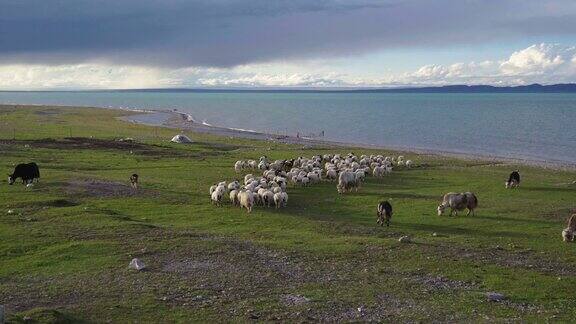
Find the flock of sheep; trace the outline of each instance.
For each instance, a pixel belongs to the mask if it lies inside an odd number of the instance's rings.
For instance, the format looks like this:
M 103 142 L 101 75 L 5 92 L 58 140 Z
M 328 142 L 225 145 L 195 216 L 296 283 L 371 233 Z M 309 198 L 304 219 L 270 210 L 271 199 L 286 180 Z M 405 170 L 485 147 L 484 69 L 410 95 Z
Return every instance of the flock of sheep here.
M 339 194 L 353 191 L 358 191 L 367 176 L 383 177 L 392 172 L 393 168 L 397 167 L 410 168 L 414 165 L 412 160 L 406 160 L 403 155 L 398 157 L 377 155 L 366 155 L 356 156 L 353 152 L 346 155 L 335 154 L 315 155 L 310 158 L 300 157 L 294 159 L 269 161 L 267 157 L 263 156 L 258 160 L 240 160 L 235 162 L 234 167 L 235 173 L 262 171 L 262 176 L 256 176 L 247 173 L 241 184 L 237 179 L 229 183 L 223 181 L 210 187 L 211 200 L 214 204 L 221 205 L 226 194 L 232 204 L 244 208 L 250 213 L 255 205 L 280 208 L 286 206 L 288 202 L 288 196 L 287 189 L 289 184 L 296 186 L 308 186 L 325 181 L 337 181 L 336 189 Z M 458 211 L 468 209 L 467 216 L 472 213 L 478 206 L 478 199 L 474 193 L 470 192 L 457 193 L 451 192 L 444 195 L 442 202 L 437 208 L 438 216 L 450 209 L 450 215 L 457 215 Z M 383 201 L 378 204 L 377 211 L 378 218 L 376 223 L 389 226 L 392 213 L 392 205 L 387 201 Z M 576 240 L 576 214 L 569 219 L 567 228 L 562 231 L 563 240 L 567 242 Z M 506 188 L 517 188 L 520 184 L 520 173 L 515 169 L 504 184 Z
M 405 160 L 404 156 L 392 157 L 385 157 L 381 155 L 360 156 L 350 153 L 344 156 L 337 154 L 316 155 L 310 158 L 304 157 L 298 157 L 294 159 L 269 161 L 267 157 L 263 156 L 258 160 L 240 160 L 235 162 L 234 169 L 238 173 L 248 170 L 252 172 L 259 170 L 263 173 L 260 177 L 249 174 L 245 175 L 243 185 L 237 179 L 229 183 L 225 181 L 212 185 L 209 190 L 212 203 L 220 206 L 227 195 L 231 204 L 245 208 L 249 213 L 255 205 L 280 208 L 286 206 L 288 201 L 288 194 L 286 190 L 289 184 L 296 186 L 308 186 L 325 181 L 337 181 L 337 193 L 344 193 L 353 190 L 357 191 L 361 186 L 367 176 L 382 177 L 392 172 L 393 167 L 400 167 L 411 168 L 414 163 L 410 160 Z

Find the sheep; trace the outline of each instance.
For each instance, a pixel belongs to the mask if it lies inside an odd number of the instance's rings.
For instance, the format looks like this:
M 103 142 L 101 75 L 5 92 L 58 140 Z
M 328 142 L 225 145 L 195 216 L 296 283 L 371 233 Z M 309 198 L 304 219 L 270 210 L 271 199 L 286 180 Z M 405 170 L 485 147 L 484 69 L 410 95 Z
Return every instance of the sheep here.
M 246 208 L 248 213 L 251 213 L 254 203 L 254 195 L 251 191 L 242 190 L 238 193 L 238 197 L 239 203 L 241 208 Z
M 253 198 L 253 205 L 263 205 L 263 201 L 262 196 L 254 192 L 252 192 Z
M 241 172 L 243 168 L 243 163 L 244 165 L 243 161 L 236 161 L 234 165 L 234 169 L 236 173 L 240 173 Z
M 223 187 L 219 186 L 212 192 L 211 197 L 211 202 L 217 205 L 221 205 L 222 198 L 224 194 L 225 191 Z
M 338 182 L 337 187 L 338 193 L 344 193 L 351 190 L 353 188 L 357 191 L 358 186 L 358 182 L 355 173 L 347 170 L 340 173 Z
M 285 207 L 287 204 L 288 198 L 288 194 L 285 192 L 277 192 L 279 193 L 275 193 L 273 198 L 274 200 L 275 205 L 277 209 L 281 207 Z
M 255 191 L 258 186 L 258 182 L 254 181 L 251 181 L 251 182 L 247 184 L 244 186 L 246 190 L 253 191 Z
M 274 195 L 275 195 L 272 191 L 268 190 L 265 190 L 261 196 L 263 205 L 269 207 L 271 207 L 274 203 Z
M 564 242 L 573 242 L 575 241 L 576 231 L 576 214 L 574 214 L 568 219 L 567 223 L 567 227 L 562 231 L 562 237 Z
M 235 206 L 239 205 L 238 196 L 238 190 L 234 189 L 230 191 L 229 196 L 230 202 Z
M 228 186 L 228 190 L 230 191 L 234 190 L 238 190 L 240 187 L 240 182 L 239 184 L 238 180 L 234 180 L 234 181 L 229 183 Z
M 411 168 L 413 164 L 413 161 L 412 160 L 408 160 L 405 162 L 405 166 L 408 168 Z
M 387 201 L 381 201 L 378 206 L 377 209 L 377 224 L 380 224 L 382 227 L 385 223 L 387 227 L 390 225 L 390 221 L 392 216 L 392 208 L 391 204 Z
M 474 214 L 474 209 L 478 206 L 478 202 L 477 198 L 474 194 L 470 192 L 462 193 L 457 193 L 451 192 L 444 195 L 442 203 L 437 207 L 437 211 L 439 216 L 443 214 L 446 208 L 450 207 L 450 217 L 452 214 L 457 215 L 457 212 L 464 209 L 468 209 L 467 217 L 471 212 Z
M 468 213 L 465 215 L 468 216 L 471 212 L 474 217 L 475 215 L 475 210 L 478 206 L 478 200 L 475 194 L 471 192 L 465 192 L 464 195 L 466 196 L 467 200 L 467 204 L 466 208 L 468 209 Z
M 373 176 L 376 177 L 382 177 L 385 173 L 385 167 L 383 166 L 377 166 L 373 168 Z
M 258 168 L 260 170 L 267 170 L 268 168 L 268 163 L 267 163 L 263 161 L 261 161 L 260 163 L 259 161 Z
M 279 170 L 283 169 L 284 165 L 284 161 L 276 160 L 276 161 L 272 163 L 267 167 L 272 170 Z
M 337 170 L 333 169 L 328 169 L 326 172 L 326 178 L 330 180 L 337 180 L 338 178 L 338 174 Z
M 360 169 L 355 171 L 357 181 L 359 186 L 365 179 L 365 171 Z
M 319 173 L 313 172 L 309 172 L 307 175 L 307 176 L 310 181 L 310 183 L 316 183 L 320 182 L 320 178 L 318 174 Z
M 391 172 L 393 165 L 405 165 L 409 168 L 413 165 L 411 160 L 404 160 L 403 155 L 397 158 L 378 155 L 365 155 L 357 156 L 352 152 L 345 155 L 335 154 L 315 155 L 310 158 L 301 156 L 293 159 L 270 161 L 265 155 L 256 160 L 237 160 L 234 164 L 235 172 L 240 173 L 243 169 L 260 170 L 261 174 L 246 174 L 243 179 L 243 187 L 241 180 L 235 180 L 229 183 L 221 182 L 211 186 L 210 193 L 212 202 L 220 205 L 223 195 L 228 194 L 231 204 L 240 206 L 251 212 L 254 205 L 262 205 L 270 207 L 274 203 L 278 209 L 286 204 L 284 200 L 287 195 L 286 191 L 288 183 L 305 186 L 321 182 L 323 177 L 329 180 L 338 180 L 337 187 L 338 193 L 350 192 L 353 188 L 357 192 L 367 176 L 381 177 Z M 478 200 L 465 198 L 470 204 L 469 213 L 474 211 Z M 245 203 L 241 204 L 241 196 L 245 198 Z M 380 224 L 387 223 L 383 217 Z M 438 208 L 443 210 L 448 206 Z

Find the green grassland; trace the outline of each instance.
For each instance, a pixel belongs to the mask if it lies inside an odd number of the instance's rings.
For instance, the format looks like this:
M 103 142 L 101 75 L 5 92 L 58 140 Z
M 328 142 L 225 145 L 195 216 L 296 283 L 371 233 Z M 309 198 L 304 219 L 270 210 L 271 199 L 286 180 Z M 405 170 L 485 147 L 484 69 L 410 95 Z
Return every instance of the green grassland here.
M 41 166 L 42 180 L 32 188 L 0 181 L 0 300 L 9 321 L 70 322 L 311 321 L 535 321 L 571 322 L 576 316 L 576 245 L 563 243 L 560 233 L 575 205 L 576 172 L 404 153 L 418 165 L 411 169 L 400 169 L 381 179 L 369 177 L 359 192 L 338 195 L 333 181 L 306 187 L 290 187 L 288 207 L 280 210 L 258 207 L 250 214 L 227 203 L 221 207 L 211 205 L 207 188 L 215 182 L 244 177 L 233 172 L 234 161 L 268 155 L 272 160 L 329 153 L 394 154 L 398 153 L 357 148 L 307 148 L 268 141 L 255 141 L 187 133 L 196 143 L 187 145 L 169 143 L 176 130 L 125 123 L 116 118 L 130 113 L 114 110 L 83 108 L 1 106 L 0 111 L 0 172 L 9 173 L 17 163 L 35 161 Z M 447 191 L 474 191 L 481 202 L 475 216 L 436 216 L 436 206 Z M 383 199 L 391 200 L 395 211 L 390 228 L 376 226 L 376 204 Z M 510 170 L 520 168 L 524 181 L 518 190 L 505 190 L 504 182 Z M 138 272 L 128 268 L 129 261 L 136 256 L 146 263 L 149 270 Z M 129 188 L 128 179 L 133 172 L 140 174 L 141 190 L 136 194 Z M 505 294 L 506 300 L 494 303 L 486 298 L 487 291 Z M 410 235 L 412 243 L 397 242 L 402 235 Z M 123 137 L 134 137 L 135 143 L 115 141 Z

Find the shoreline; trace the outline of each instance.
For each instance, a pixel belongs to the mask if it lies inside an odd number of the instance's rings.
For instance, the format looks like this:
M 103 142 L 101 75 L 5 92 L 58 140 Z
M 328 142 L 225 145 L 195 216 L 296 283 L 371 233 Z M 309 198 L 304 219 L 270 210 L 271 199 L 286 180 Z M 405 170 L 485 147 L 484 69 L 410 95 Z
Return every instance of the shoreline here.
M 437 150 L 402 147 L 386 146 L 362 143 L 354 143 L 315 139 L 303 137 L 299 137 L 287 135 L 279 135 L 262 132 L 216 126 L 206 123 L 197 121 L 189 114 L 177 111 L 157 109 L 139 109 L 117 108 L 121 110 L 133 112 L 137 114 L 122 117 L 119 119 L 128 122 L 137 123 L 152 126 L 165 127 L 182 131 L 189 131 L 219 136 L 249 139 L 264 141 L 273 141 L 278 143 L 296 145 L 304 145 L 305 148 L 313 147 L 357 148 L 393 151 L 423 155 L 454 158 L 466 160 L 483 161 L 501 164 L 515 164 L 548 169 L 571 171 L 576 170 L 576 162 L 572 163 L 564 161 L 549 161 L 533 159 L 527 159 L 499 156 Z M 160 123 L 146 123 L 133 118 L 133 117 L 150 115 L 151 114 L 165 114 L 169 116 Z
M 344 142 L 316 139 L 286 135 L 279 135 L 262 132 L 216 126 L 196 121 L 192 116 L 183 112 L 166 109 L 148 108 L 113 107 L 103 107 L 84 105 L 61 105 L 1 103 L 0 106 L 43 107 L 82 108 L 104 109 L 117 110 L 132 113 L 129 115 L 118 117 L 118 120 L 129 123 L 134 123 L 151 126 L 168 128 L 183 131 L 189 131 L 217 136 L 265 141 L 273 141 L 277 143 L 296 145 L 302 145 L 306 148 L 317 147 L 348 148 L 355 148 L 394 151 L 429 156 L 453 158 L 471 161 L 481 161 L 499 164 L 521 165 L 563 171 L 576 171 L 576 162 L 571 162 L 555 160 L 544 160 L 525 158 L 518 158 L 485 154 L 480 154 L 416 148 L 377 145 L 373 144 Z M 134 118 L 137 117 L 156 115 L 165 114 L 166 118 L 159 122 L 147 122 Z

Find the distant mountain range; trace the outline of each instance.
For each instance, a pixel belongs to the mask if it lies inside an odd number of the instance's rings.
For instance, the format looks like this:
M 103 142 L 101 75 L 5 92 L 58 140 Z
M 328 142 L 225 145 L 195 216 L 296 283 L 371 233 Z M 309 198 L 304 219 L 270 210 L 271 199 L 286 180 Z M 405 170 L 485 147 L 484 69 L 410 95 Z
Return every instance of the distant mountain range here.
M 97 90 L 43 90 L 21 91 L 0 90 L 0 92 L 146 92 L 169 93 L 233 93 L 237 92 L 268 93 L 371 93 L 576 93 L 576 83 L 571 83 L 567 84 L 561 84 L 547 85 L 535 84 L 520 86 L 505 86 L 501 87 L 486 85 L 455 85 L 423 87 L 406 87 L 384 88 L 246 88 L 242 87 L 234 88 L 159 88 L 137 89 Z
M 499 87 L 487 85 L 474 85 L 470 86 L 466 85 L 455 85 L 435 87 L 407 88 L 383 89 L 374 89 L 356 90 L 362 92 L 377 92 L 400 93 L 576 93 L 576 84 L 570 83 L 572 84 L 565 84 L 545 85 L 535 84 L 523 86 L 513 86 Z
M 576 83 L 560 84 L 548 85 L 534 84 L 522 86 L 507 86 L 501 87 L 486 85 L 455 85 L 432 87 L 410 87 L 388 88 L 340 89 L 311 89 L 301 88 L 297 89 L 275 88 L 201 88 L 197 89 L 177 88 L 144 89 L 118 90 L 113 91 L 144 92 L 262 92 L 285 93 L 312 92 L 328 92 L 333 93 L 337 92 L 354 93 L 576 93 Z

